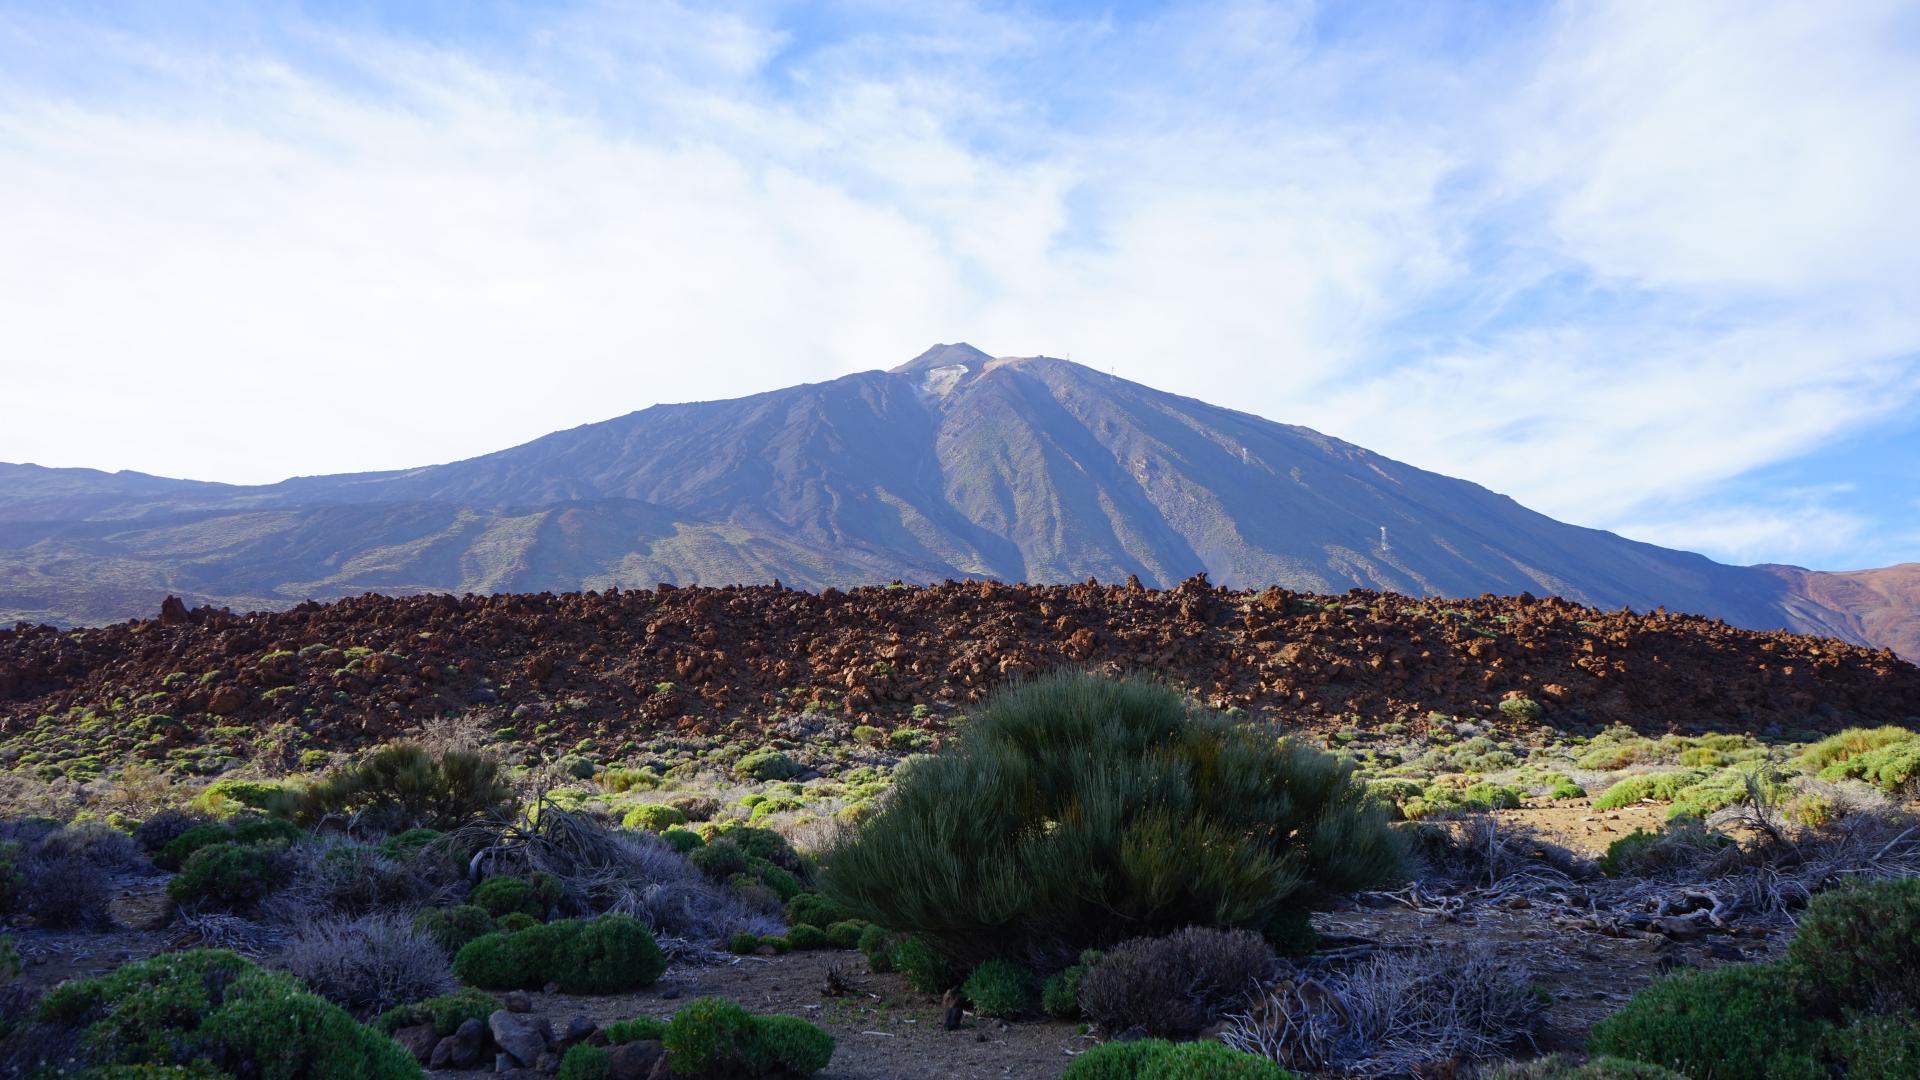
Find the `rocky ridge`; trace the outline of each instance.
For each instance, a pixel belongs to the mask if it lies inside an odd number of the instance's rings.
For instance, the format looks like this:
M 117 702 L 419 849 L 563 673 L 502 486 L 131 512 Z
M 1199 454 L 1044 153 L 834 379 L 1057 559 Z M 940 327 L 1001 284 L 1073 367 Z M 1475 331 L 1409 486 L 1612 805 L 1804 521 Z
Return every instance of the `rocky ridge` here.
M 527 740 L 556 746 L 614 731 L 717 732 L 733 721 L 824 711 L 854 723 L 935 726 L 1001 681 L 1071 664 L 1167 677 L 1210 703 L 1316 730 L 1404 721 L 1418 731 L 1431 713 L 1524 728 L 1532 709 L 1499 707 L 1509 697 L 1536 701 L 1553 727 L 1581 731 L 1621 722 L 1649 732 L 1711 729 L 1793 733 L 1920 718 L 1920 670 L 1887 651 L 1782 632 L 1751 632 L 1688 614 L 1596 611 L 1551 596 L 1432 600 L 1358 589 L 1340 596 L 1224 590 L 1197 576 L 1170 590 L 1124 585 L 1011 586 L 988 581 L 805 592 L 776 585 L 475 596 L 360 597 L 273 613 L 241 614 L 169 601 L 159 617 L 77 632 L 24 624 L 0 631 L 0 738 L 80 709 L 142 714 L 150 749 L 191 744 L 211 731 L 300 730 L 305 747 L 346 748 L 401 735 L 433 717 L 489 708 Z

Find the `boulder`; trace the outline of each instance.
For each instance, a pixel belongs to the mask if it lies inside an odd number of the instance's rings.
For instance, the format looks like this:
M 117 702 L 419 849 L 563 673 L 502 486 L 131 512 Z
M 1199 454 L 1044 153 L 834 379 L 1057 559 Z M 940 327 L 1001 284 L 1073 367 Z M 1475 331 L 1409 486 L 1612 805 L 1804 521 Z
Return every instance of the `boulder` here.
M 619 1045 L 609 1049 L 609 1080 L 648 1080 L 656 1066 L 664 1061 L 664 1048 L 658 1040 L 644 1040 Z
M 504 1053 L 521 1065 L 533 1066 L 547 1049 L 547 1041 L 541 1030 L 542 1026 L 529 1017 L 503 1009 L 493 1012 L 489 1017 L 488 1024 L 494 1041 Z
M 432 1060 L 433 1052 L 439 1040 L 433 1024 L 431 1022 L 397 1029 L 393 1034 L 394 1040 L 407 1049 L 419 1064 L 426 1065 Z

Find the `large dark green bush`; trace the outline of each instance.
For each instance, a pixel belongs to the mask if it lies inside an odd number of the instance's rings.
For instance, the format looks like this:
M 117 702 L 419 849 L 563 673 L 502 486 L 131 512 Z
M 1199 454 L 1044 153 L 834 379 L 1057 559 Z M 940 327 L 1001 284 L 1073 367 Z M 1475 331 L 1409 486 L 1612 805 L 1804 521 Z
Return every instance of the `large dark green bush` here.
M 603 994 L 626 991 L 653 983 L 665 969 L 667 963 L 645 925 L 628 916 L 609 915 L 589 920 L 563 920 L 509 932 L 499 931 L 481 936 L 461 948 L 455 958 L 454 971 L 461 981 L 484 989 L 499 990 L 539 987 L 553 981 L 566 993 Z
M 556 1074 L 556 1080 L 606 1080 L 612 1073 L 610 1053 L 604 1048 L 586 1044 L 570 1047 L 561 1059 Z
M 1830 1054 L 1843 1066 L 1849 1078 L 1889 1077 L 1898 1078 L 1920 1077 L 1920 1018 L 1909 1013 L 1867 1016 L 1833 1033 L 1829 1041 Z
M 292 977 L 262 970 L 233 953 L 213 949 L 166 954 L 125 966 L 107 975 L 62 984 L 40 1002 L 41 1021 L 79 1032 L 82 1044 L 104 1064 L 182 1065 L 202 1060 L 232 1075 L 265 1080 L 416 1080 L 424 1075 L 405 1049 L 379 1033 L 355 1022 L 344 1010 L 302 989 Z
M 1831 1007 L 1870 1010 L 1893 1008 L 1920 1011 L 1920 878 L 1888 879 L 1825 892 L 1812 900 L 1789 947 L 1790 964 L 1808 998 L 1831 1003 Z
M 227 908 L 244 908 L 258 903 L 285 878 L 285 863 L 281 852 L 250 844 L 220 842 L 197 850 L 187 857 L 180 873 L 167 882 L 167 895 L 179 904 L 203 904 Z
M 718 998 L 701 998 L 679 1009 L 661 1037 L 668 1065 L 675 1075 L 693 1080 L 719 1080 L 782 1073 L 809 1076 L 828 1065 L 835 1047 L 831 1036 L 801 1018 L 789 1016 L 753 1016 L 734 1003 Z
M 1138 1041 L 1102 1044 L 1074 1058 L 1061 1080 L 1297 1080 L 1296 1076 L 1266 1058 L 1230 1048 L 1221 1043 L 1209 1041 L 1176 1044 L 1156 1039 L 1143 1039 Z
M 419 827 L 449 830 L 483 815 L 500 813 L 512 805 L 515 795 L 502 776 L 499 761 L 482 753 L 450 750 L 436 756 L 412 743 L 395 743 L 376 749 L 360 760 L 328 773 L 302 793 L 299 816 L 308 823 L 329 816 L 357 816 L 377 827 L 396 830 Z
M 1709 1077 L 1720 1080 L 1822 1080 L 1828 1075 L 1818 1059 L 1831 1026 L 1798 1010 L 1794 981 L 1781 964 L 1738 964 L 1711 970 L 1682 972 L 1667 977 L 1634 995 L 1622 1010 L 1600 1022 L 1590 1034 L 1591 1052 L 1661 1065 L 1691 1077 Z
M 536 874 L 532 880 L 510 875 L 500 875 L 488 878 L 474 888 L 468 898 L 468 903 L 481 908 L 492 916 L 501 917 L 518 912 L 541 918 L 561 899 L 562 891 L 559 881 L 550 875 Z
M 1599 1057 L 1577 1064 L 1564 1057 L 1554 1056 L 1526 1063 L 1503 1065 L 1485 1074 L 1486 1080 L 1688 1080 L 1679 1074 L 1659 1066 L 1613 1057 Z
M 885 807 L 825 854 L 820 891 L 859 917 L 924 936 L 962 964 L 1017 952 L 1069 957 L 1081 949 L 1195 925 L 1294 930 L 1307 910 L 1337 894 L 1386 882 L 1400 871 L 1402 850 L 1383 809 L 1369 800 L 1346 762 L 1216 712 L 1193 707 L 1170 687 L 1066 673 L 1005 690 L 989 702 L 955 745 L 900 771 Z
M 232 843 L 266 847 L 285 847 L 302 837 L 299 828 L 287 821 L 274 818 L 236 817 L 224 823 L 200 825 L 189 828 L 162 846 L 154 856 L 154 864 L 162 869 L 179 870 L 193 853 L 216 844 Z

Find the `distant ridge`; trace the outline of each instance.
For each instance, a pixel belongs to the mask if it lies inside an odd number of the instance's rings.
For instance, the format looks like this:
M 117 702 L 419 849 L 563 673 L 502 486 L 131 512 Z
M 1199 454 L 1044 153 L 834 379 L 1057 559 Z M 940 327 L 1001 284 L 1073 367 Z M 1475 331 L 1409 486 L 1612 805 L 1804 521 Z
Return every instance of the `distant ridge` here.
M 87 625 L 152 613 L 170 592 L 193 603 L 264 609 L 359 593 L 490 592 L 780 581 L 805 588 L 972 578 L 1050 582 L 1129 579 L 1167 587 L 1201 571 L 1225 586 L 1338 593 L 1354 586 L 1417 595 L 1554 594 L 1597 607 L 1697 611 L 1750 629 L 1790 628 L 1920 654 L 1920 576 L 1912 566 L 1837 575 L 1779 566 L 1738 567 L 1556 521 L 1477 485 L 1408 466 L 1312 430 L 1181 397 L 1050 357 L 994 357 L 966 343 L 938 344 L 904 365 L 727 401 L 661 405 L 465 461 L 391 472 L 309 477 L 249 487 L 80 470 L 0 464 L 0 619 Z

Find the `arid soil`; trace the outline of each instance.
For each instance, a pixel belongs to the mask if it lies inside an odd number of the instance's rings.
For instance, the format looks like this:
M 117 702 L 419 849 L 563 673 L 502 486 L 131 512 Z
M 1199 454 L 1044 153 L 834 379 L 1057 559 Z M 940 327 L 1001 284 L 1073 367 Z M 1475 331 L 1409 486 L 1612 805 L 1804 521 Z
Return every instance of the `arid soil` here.
M 1738 630 L 1714 620 L 1668 613 L 1599 612 L 1553 598 L 1505 597 L 1439 601 L 1357 590 L 1340 597 L 1222 590 L 1197 577 L 1170 591 L 1111 585 L 1011 586 L 982 582 L 811 593 L 770 586 L 488 596 L 363 597 L 251 616 L 170 603 L 161 618 L 80 631 L 26 626 L 0 630 L 0 734 L 22 730 L 43 715 L 113 707 L 173 718 L 149 752 L 194 739 L 197 727 L 297 725 L 317 748 L 352 746 L 400 734 L 425 718 L 490 705 L 531 740 L 561 745 L 609 721 L 664 731 L 716 731 L 727 721 L 820 707 L 866 723 L 913 723 L 916 702 L 964 707 L 1002 680 L 1071 664 L 1147 672 L 1181 683 L 1207 701 L 1318 728 L 1401 719 L 1420 732 L 1429 712 L 1524 728 L 1532 721 L 1498 711 L 1505 697 L 1537 700 L 1554 729 L 1579 732 L 1618 722 L 1644 730 L 1799 732 L 1920 717 L 1920 670 L 1892 655 L 1828 639 Z

